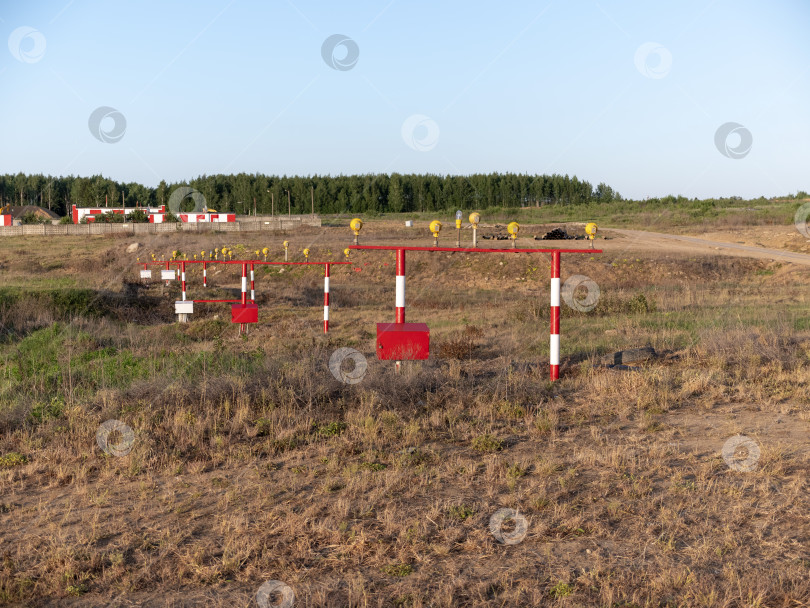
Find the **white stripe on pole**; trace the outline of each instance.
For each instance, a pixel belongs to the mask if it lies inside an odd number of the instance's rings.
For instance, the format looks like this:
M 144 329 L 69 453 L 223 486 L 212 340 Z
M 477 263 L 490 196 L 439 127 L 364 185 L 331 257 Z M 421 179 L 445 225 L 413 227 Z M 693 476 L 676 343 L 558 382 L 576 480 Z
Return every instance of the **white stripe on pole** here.
M 405 308 L 405 276 L 397 275 L 396 278 L 396 297 L 395 306 L 398 308 Z
M 324 320 L 327 321 L 329 320 L 329 307 L 330 306 L 326 305 L 324 307 Z
M 246 276 L 243 276 L 241 280 L 242 282 L 242 292 L 246 292 L 247 290 L 247 280 Z
M 561 291 L 560 284 L 560 278 L 559 277 L 555 278 L 551 278 L 551 293 L 550 306 L 560 306 L 560 295 Z
M 550 365 L 559 365 L 560 355 L 560 338 L 559 334 L 550 334 Z
M 329 293 L 329 285 L 330 279 L 329 277 L 325 277 L 324 280 L 324 293 Z

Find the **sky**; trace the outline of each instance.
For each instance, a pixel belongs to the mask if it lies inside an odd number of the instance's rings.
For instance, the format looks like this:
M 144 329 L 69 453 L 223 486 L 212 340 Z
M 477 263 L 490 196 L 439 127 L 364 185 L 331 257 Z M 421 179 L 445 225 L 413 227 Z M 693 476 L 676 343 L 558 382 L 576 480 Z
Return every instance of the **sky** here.
M 631 199 L 680 194 L 687 197 L 774 196 L 810 190 L 810 35 L 810 3 L 805 0 L 643 0 L 577 0 L 478 2 L 447 0 L 362 0 L 350 2 L 295 0 L 199 0 L 194 2 L 65 0 L 33 2 L 0 1 L 0 77 L 0 173 L 96 175 L 154 186 L 162 179 L 174 183 L 206 174 L 243 172 L 285 175 L 392 173 L 462 174 L 497 172 L 574 175 L 595 185 L 603 181 Z

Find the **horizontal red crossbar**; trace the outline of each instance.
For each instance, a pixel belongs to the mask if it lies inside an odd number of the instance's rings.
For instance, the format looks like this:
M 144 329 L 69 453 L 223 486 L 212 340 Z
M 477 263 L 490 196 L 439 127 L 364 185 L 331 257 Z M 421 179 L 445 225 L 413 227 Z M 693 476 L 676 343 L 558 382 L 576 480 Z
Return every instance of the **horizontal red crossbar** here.
M 198 303 L 213 303 L 222 302 L 241 303 L 241 299 L 194 299 L 193 302 Z M 253 300 L 248 300 L 249 302 L 253 302 Z
M 475 248 L 428 247 L 408 246 L 388 246 L 366 245 L 353 245 L 348 248 L 354 250 L 387 250 L 394 251 L 398 250 L 415 251 L 449 252 L 486 253 L 551 253 L 555 252 L 574 253 L 602 253 L 602 250 L 588 249 L 501 249 Z

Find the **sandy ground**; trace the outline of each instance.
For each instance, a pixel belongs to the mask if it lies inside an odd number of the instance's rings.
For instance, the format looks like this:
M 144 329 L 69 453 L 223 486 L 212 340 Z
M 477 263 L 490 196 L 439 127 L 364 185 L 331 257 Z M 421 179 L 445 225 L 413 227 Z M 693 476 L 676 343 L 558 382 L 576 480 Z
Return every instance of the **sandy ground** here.
M 795 226 L 775 226 L 731 227 L 723 230 L 714 227 L 709 231 L 692 230 L 688 235 L 603 227 L 599 228 L 599 236 L 594 243 L 595 248 L 603 250 L 607 254 L 618 258 L 625 252 L 671 252 L 675 254 L 711 254 L 751 258 L 806 266 L 810 264 L 810 240 L 800 233 Z M 399 222 L 383 221 L 371 223 L 361 239 L 361 244 L 392 244 L 405 242 L 409 245 L 429 246 L 433 244 L 426 227 L 420 221 L 412 228 L 403 228 Z M 541 235 L 555 227 L 563 227 L 571 234 L 584 234 L 584 223 L 522 225 L 518 242 L 518 248 L 564 248 L 581 249 L 590 247 L 587 240 L 556 241 L 535 240 L 529 235 Z M 478 246 L 482 248 L 510 248 L 509 242 L 483 239 L 484 235 L 497 234 L 506 235 L 506 224 L 487 224 L 481 223 Z M 455 247 L 454 228 L 442 232 L 439 245 L 443 247 Z M 462 234 L 462 248 L 471 246 L 470 227 L 466 224 Z
M 713 253 L 721 255 L 744 257 L 804 265 L 810 265 L 810 254 L 801 253 L 784 249 L 763 246 L 767 243 L 780 242 L 779 237 L 782 230 L 757 228 L 745 230 L 743 240 L 732 241 L 740 235 L 727 232 L 709 233 L 700 237 L 676 235 L 624 229 L 604 229 L 606 240 L 597 240 L 596 245 L 610 255 L 620 255 L 622 251 L 670 251 L 674 253 L 698 253 L 702 254 Z

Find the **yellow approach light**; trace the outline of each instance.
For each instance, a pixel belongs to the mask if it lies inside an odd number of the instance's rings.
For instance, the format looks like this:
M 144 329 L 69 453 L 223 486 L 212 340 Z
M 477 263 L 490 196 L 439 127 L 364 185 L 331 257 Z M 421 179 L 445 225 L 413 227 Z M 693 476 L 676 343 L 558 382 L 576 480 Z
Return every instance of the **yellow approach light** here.
M 362 228 L 363 224 L 362 220 L 358 218 L 353 218 L 350 223 L 350 227 L 355 235 L 354 242 L 355 246 L 359 244 L 359 235 Z
M 350 250 L 349 248 L 345 248 L 343 251 L 344 254 L 347 259 L 348 259 L 350 254 Z
M 469 215 L 469 220 L 472 226 L 473 232 L 473 248 L 477 247 L 477 227 L 480 220 L 480 213 L 474 212 Z
M 590 240 L 591 247 L 593 250 L 594 246 L 593 242 L 597 231 L 597 225 L 591 221 L 590 223 L 586 224 L 585 230 Z
M 434 220 L 430 223 L 429 228 L 434 237 L 437 238 L 441 230 L 442 226 L 441 222 L 437 220 Z
M 512 245 L 513 249 L 516 248 L 516 240 L 520 227 L 518 223 L 513 221 L 507 225 L 507 231 L 510 235 L 512 240 Z
M 310 252 L 309 248 L 305 248 L 303 251 L 303 254 L 307 260 Z

